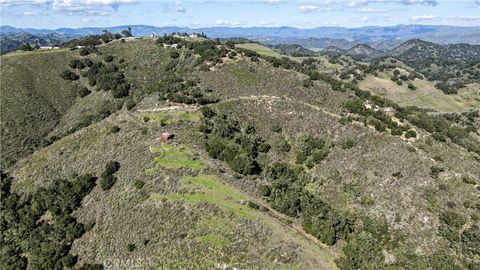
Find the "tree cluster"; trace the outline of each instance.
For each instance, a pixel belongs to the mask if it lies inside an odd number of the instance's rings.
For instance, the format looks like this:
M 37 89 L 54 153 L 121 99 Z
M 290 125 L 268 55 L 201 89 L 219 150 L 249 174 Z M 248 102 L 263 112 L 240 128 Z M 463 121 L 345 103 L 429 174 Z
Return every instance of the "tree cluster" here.
M 269 152 L 270 146 L 256 134 L 255 128 L 249 126 L 241 127 L 238 121 L 224 114 L 218 115 L 209 108 L 201 110 L 204 116 L 200 130 L 204 133 L 206 138 L 205 143 L 205 148 L 210 157 L 222 160 L 228 163 L 235 172 L 246 175 L 260 173 L 261 168 L 257 161 L 258 153 Z
M 82 236 L 86 230 L 85 225 L 78 222 L 72 214 L 81 204 L 82 200 L 95 186 L 96 177 L 87 174 L 76 178 L 71 181 L 63 179 L 55 180 L 50 186 L 40 188 L 32 194 L 25 197 L 23 197 L 11 191 L 12 178 L 2 173 L 0 184 L 1 188 L 0 219 L 2 227 L 1 234 L 0 269 L 62 269 L 74 267 L 78 258 L 68 253 L 74 240 Z
M 130 91 L 130 84 L 126 80 L 124 74 L 115 63 L 94 62 L 86 71 L 82 72 L 82 76 L 87 78 L 88 82 L 91 87 L 96 86 L 98 90 L 111 91 L 113 98 L 122 98 L 128 96 Z M 113 58 L 109 61 L 112 62 Z
M 299 149 L 297 153 L 296 158 L 297 163 L 301 164 L 305 164 L 309 168 L 311 168 L 327 157 L 330 152 L 332 145 L 329 141 L 324 139 L 315 137 L 309 134 L 307 134 L 300 137 L 299 142 Z
M 198 104 L 203 105 L 217 102 L 217 99 L 210 94 L 208 89 L 205 89 L 197 85 L 197 81 L 191 80 L 183 81 L 179 76 L 172 72 L 166 74 L 160 81 L 155 84 L 151 85 L 147 90 L 152 93 L 156 91 L 159 95 L 161 100 L 168 100 L 172 102 L 190 104 Z
M 107 190 L 111 189 L 116 182 L 117 180 L 116 176 L 114 175 L 118 170 L 120 168 L 120 164 L 118 162 L 114 161 L 109 161 L 105 166 L 105 170 L 102 172 L 100 181 L 100 185 L 103 190 Z

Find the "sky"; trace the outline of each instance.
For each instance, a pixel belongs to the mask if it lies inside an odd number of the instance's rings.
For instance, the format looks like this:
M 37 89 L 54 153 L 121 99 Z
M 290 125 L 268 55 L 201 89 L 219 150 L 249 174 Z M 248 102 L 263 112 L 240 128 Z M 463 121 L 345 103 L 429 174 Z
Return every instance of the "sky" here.
M 278 0 L 214 1 L 166 1 L 132 0 L 0 0 L 0 24 L 26 28 L 41 28 L 54 29 L 64 27 L 74 28 L 87 27 L 102 27 L 124 25 L 180 26 L 194 28 L 216 26 L 245 27 L 254 26 L 291 26 L 301 28 L 311 28 L 323 26 L 359 27 L 366 26 L 383 26 L 405 24 L 451 25 L 464 26 L 480 26 L 480 0 L 460 0 L 456 1 L 434 0 L 359 0 L 291 1 Z

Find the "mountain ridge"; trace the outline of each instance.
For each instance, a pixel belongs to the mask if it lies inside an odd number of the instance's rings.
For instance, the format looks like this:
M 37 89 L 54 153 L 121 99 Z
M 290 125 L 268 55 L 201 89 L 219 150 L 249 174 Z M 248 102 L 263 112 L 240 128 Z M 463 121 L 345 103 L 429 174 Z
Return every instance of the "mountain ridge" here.
M 124 25 L 108 27 L 61 28 L 53 29 L 18 28 L 11 26 L 5 25 L 0 27 L 0 32 L 27 32 L 32 34 L 57 32 L 58 33 L 73 35 L 78 35 L 99 34 L 105 29 L 111 32 L 118 33 L 127 28 L 131 27 L 133 34 L 140 36 L 145 36 L 153 34 L 159 35 L 168 34 L 172 32 L 203 32 L 209 36 L 223 38 L 236 36 L 250 38 L 286 37 L 295 38 L 336 38 L 350 40 L 372 41 L 385 40 L 403 40 L 415 38 L 421 38 L 440 43 L 459 43 L 460 40 L 470 43 L 480 44 L 480 40 L 478 37 L 480 33 L 480 29 L 476 27 L 447 26 L 443 25 L 407 25 L 385 26 L 368 26 L 357 28 L 331 27 L 299 28 L 286 26 L 278 27 L 228 27 L 222 26 L 197 28 L 173 26 L 160 27 L 147 25 Z

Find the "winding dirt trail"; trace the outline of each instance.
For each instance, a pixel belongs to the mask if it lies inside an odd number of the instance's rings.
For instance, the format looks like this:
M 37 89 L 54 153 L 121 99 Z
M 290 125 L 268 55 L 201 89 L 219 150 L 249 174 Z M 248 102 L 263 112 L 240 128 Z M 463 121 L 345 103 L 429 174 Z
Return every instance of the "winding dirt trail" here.
M 325 110 L 325 109 L 315 105 L 302 101 L 294 100 L 288 97 L 284 96 L 280 97 L 276 96 L 262 95 L 251 95 L 249 96 L 242 96 L 234 97 L 223 100 L 222 100 L 218 103 L 223 103 L 236 101 L 241 100 L 263 101 L 272 102 L 277 101 L 281 101 L 300 104 L 311 108 L 333 117 L 338 118 L 339 118 L 343 117 L 339 115 Z

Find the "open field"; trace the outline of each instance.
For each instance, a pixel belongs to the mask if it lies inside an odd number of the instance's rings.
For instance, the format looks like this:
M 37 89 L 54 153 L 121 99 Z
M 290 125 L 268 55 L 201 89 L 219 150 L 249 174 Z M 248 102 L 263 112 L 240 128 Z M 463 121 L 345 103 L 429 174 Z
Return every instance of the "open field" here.
M 261 55 L 268 56 L 276 57 L 280 57 L 285 56 L 271 49 L 260 44 L 254 43 L 245 43 L 241 44 L 236 44 L 235 46 L 239 48 L 242 48 L 252 50 L 256 52 Z
M 408 89 L 407 84 L 399 85 L 389 79 L 387 75 L 383 74 L 383 78 L 375 77 L 370 75 L 365 78 L 365 80 L 359 82 L 359 87 L 363 89 L 368 90 L 374 93 L 392 100 L 402 105 L 409 106 L 413 105 L 423 108 L 427 108 L 442 112 L 461 112 L 471 109 L 480 108 L 480 100 L 478 90 L 478 84 L 476 85 L 472 84 L 459 91 L 459 94 L 447 95 L 434 87 L 434 83 L 424 80 L 416 79 L 412 84 L 416 86 L 416 90 L 412 90 Z

